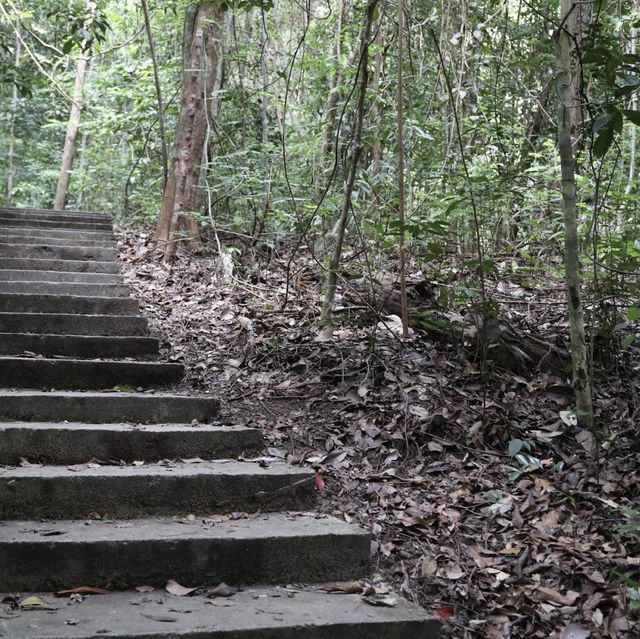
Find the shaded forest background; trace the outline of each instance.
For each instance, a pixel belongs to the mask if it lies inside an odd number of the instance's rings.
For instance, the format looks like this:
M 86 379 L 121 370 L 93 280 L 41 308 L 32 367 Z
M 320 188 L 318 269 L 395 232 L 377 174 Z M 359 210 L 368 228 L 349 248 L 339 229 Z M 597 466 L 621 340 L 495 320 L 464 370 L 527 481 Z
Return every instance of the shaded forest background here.
M 154 237 L 176 153 L 190 14 L 210 3 L 110 0 L 88 2 L 0 1 L 0 177 L 0 205 L 50 208 L 54 205 L 80 58 L 87 58 L 74 158 L 62 206 L 115 214 L 129 276 L 167 343 L 167 355 L 187 362 L 193 384 L 218 388 L 236 420 L 254 419 L 267 430 L 272 454 L 314 465 L 336 483 L 325 508 L 374 529 L 380 570 L 403 592 L 452 622 L 453 636 L 544 637 L 631 636 L 640 602 L 637 561 L 640 508 L 638 501 L 638 274 L 640 270 L 637 159 L 640 6 L 634 1 L 570 3 L 550 0 L 357 2 L 353 0 L 213 3 L 217 35 L 209 44 L 203 153 L 195 160 L 195 199 L 178 213 L 196 226 L 175 227 L 160 246 Z M 577 340 L 567 319 L 565 285 L 577 277 L 577 309 L 587 328 Z M 569 182 L 575 186 L 576 261 L 567 261 Z M 576 381 L 576 345 L 583 341 L 586 386 Z M 586 395 L 594 411 L 585 423 L 579 404 Z M 327 318 L 327 289 L 336 292 Z M 565 66 L 568 80 L 563 94 L 559 88 Z

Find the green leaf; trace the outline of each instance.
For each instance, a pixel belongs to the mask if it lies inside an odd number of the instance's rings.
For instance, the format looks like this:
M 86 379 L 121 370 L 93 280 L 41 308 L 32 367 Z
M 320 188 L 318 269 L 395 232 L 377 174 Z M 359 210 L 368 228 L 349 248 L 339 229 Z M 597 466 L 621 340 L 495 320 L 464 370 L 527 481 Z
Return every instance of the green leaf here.
M 611 123 L 614 114 L 610 111 L 601 114 L 594 120 L 592 128 L 594 134 L 600 131 Z
M 633 321 L 637 321 L 640 317 L 640 309 L 634 306 L 629 308 L 628 312 L 628 316 L 629 320 Z
M 623 114 L 629 121 L 635 125 L 640 126 L 640 111 L 636 110 L 630 110 L 626 109 L 628 110 L 623 110 Z
M 595 157 L 603 157 L 612 145 L 614 137 L 614 133 L 612 128 L 607 127 L 598 135 L 593 144 L 592 150 Z
M 524 445 L 523 440 L 519 439 L 511 439 L 508 446 L 508 451 L 509 455 L 513 457 L 519 453 L 522 449 Z
M 397 605 L 398 601 L 396 597 L 392 595 L 388 594 L 371 594 L 363 597 L 365 602 L 371 605 L 378 606 L 393 607 Z
M 627 335 L 623 341 L 623 348 L 627 349 L 631 347 L 633 344 L 635 340 L 635 336 L 633 335 Z

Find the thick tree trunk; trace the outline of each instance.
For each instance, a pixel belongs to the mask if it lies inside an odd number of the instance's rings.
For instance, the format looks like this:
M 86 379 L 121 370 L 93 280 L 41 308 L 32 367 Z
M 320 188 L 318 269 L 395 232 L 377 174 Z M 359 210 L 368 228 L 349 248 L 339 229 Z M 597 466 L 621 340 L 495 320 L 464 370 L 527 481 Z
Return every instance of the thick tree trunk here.
M 576 199 L 575 163 L 572 140 L 572 111 L 579 108 L 572 90 L 572 75 L 571 71 L 573 39 L 570 16 L 573 6 L 573 0 L 561 0 L 561 25 L 557 34 L 556 59 L 556 89 L 559 101 L 558 114 L 558 146 L 561 163 L 562 197 L 564 217 L 565 247 L 564 259 L 569 323 L 570 327 L 574 390 L 576 397 L 576 410 L 578 422 L 584 428 L 593 429 L 593 413 L 590 378 L 581 300 L 581 285 L 579 255 L 578 226 Z
M 66 202 L 71 172 L 75 155 L 77 137 L 80 126 L 80 119 L 83 106 L 83 92 L 90 58 L 84 53 L 77 58 L 75 83 L 72 105 L 66 133 L 60 172 L 54 202 L 54 209 L 63 210 Z
M 199 177 L 205 142 L 207 137 L 209 102 L 214 84 L 220 49 L 221 24 L 224 14 L 219 5 L 203 3 L 186 9 L 183 61 L 183 80 L 180 115 L 175 140 L 172 159 L 164 195 L 162 208 L 155 233 L 156 246 L 162 250 L 165 259 L 171 258 L 175 253 L 177 243 L 183 235 L 193 249 L 199 248 L 199 232 L 197 223 L 192 214 L 197 210 Z

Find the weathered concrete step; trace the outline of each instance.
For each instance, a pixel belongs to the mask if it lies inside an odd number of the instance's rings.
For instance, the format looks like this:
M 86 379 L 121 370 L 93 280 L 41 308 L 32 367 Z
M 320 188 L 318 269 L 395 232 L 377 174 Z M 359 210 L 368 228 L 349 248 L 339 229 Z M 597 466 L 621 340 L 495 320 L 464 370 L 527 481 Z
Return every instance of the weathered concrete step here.
M 135 425 L 122 423 L 93 425 L 78 423 L 0 423 L 0 464 L 17 464 L 22 456 L 32 462 L 55 464 L 81 464 L 93 458 L 105 461 L 109 460 L 131 462 L 137 460 L 155 462 L 165 459 L 216 459 L 235 458 L 243 454 L 248 455 L 257 454 L 263 447 L 261 430 L 239 426 L 190 425 L 176 424 Z
M 36 281 L 2 281 L 3 273 L 4 272 L 0 271 L 0 293 L 6 293 L 36 295 L 61 295 L 59 296 L 71 295 L 85 297 L 91 295 L 98 297 L 128 297 L 130 294 L 130 290 L 127 286 L 120 284 L 78 283 L 58 282 Z
M 102 356 L 106 353 L 113 358 L 136 357 L 148 357 L 157 355 L 159 348 L 158 338 L 146 337 L 109 337 L 74 335 L 35 334 L 19 333 L 0 333 L 0 355 L 17 355 L 27 353 L 33 353 L 45 356 L 72 356 L 84 358 L 97 358 Z
M 0 357 L 0 387 L 7 388 L 90 390 L 110 389 L 116 386 L 144 387 L 169 386 L 180 382 L 184 376 L 184 365 L 175 363 L 70 359 L 54 359 L 11 357 Z
M 395 607 L 375 607 L 366 604 L 360 595 L 328 595 L 321 591 L 301 591 L 293 588 L 253 587 L 239 592 L 221 605 L 203 596 L 190 597 L 183 602 L 161 589 L 149 594 L 114 592 L 106 596 L 87 597 L 71 616 L 69 606 L 47 593 L 39 595 L 53 611 L 28 611 L 3 621 L 6 637 L 25 639 L 120 639 L 272 639 L 440 639 L 441 623 L 421 608 L 399 597 Z M 72 615 L 78 622 L 69 624 Z
M 138 301 L 132 298 L 94 297 L 88 297 L 69 295 L 48 295 L 30 294 L 0 293 L 0 312 L 31 313 L 75 313 L 89 315 L 132 315 L 138 312 Z
M 59 229 L 74 229 L 92 231 L 100 231 L 107 232 L 112 230 L 113 226 L 112 221 L 79 221 L 72 218 L 64 220 L 49 219 L 42 217 L 31 217 L 27 218 L 16 216 L 10 213 L 4 213 L 0 211 L 0 225 L 12 227 L 29 227 L 36 226 L 44 229 L 48 228 Z
M 4 206 L 0 206 L 0 214 L 14 216 L 18 218 L 39 220 L 40 219 L 67 220 L 72 220 L 92 222 L 112 222 L 112 218 L 109 214 L 72 210 L 64 210 L 64 211 L 48 209 L 34 208 L 20 208 Z
M 38 259 L 81 260 L 108 261 L 115 261 L 117 258 L 117 251 L 112 248 L 90 247 L 63 245 L 49 245 L 42 243 L 35 244 L 11 243 L 4 243 L 0 242 L 0 256 L 7 257 Z
M 53 314 L 35 313 L 8 313 L 0 312 L 0 332 L 7 333 L 60 334 L 84 336 L 146 336 L 148 332 L 148 324 L 146 319 L 140 316 L 112 315 Z
M 0 279 L 7 281 L 23 282 L 32 281 L 57 282 L 96 284 L 120 284 L 124 281 L 122 275 L 118 274 L 90 273 L 38 270 L 20 270 L 6 269 L 0 271 Z
M 9 233 L 5 232 L 0 232 L 0 245 L 15 243 L 34 245 L 43 244 L 51 246 L 68 246 L 75 242 L 75 238 L 54 237 L 48 236 L 35 237 L 23 232 L 21 234 Z M 100 247 L 104 248 L 115 249 L 116 245 L 115 239 L 111 238 L 107 240 L 92 240 L 88 239 L 79 241 L 73 245 L 84 247 Z
M 219 409 L 219 403 L 216 399 L 206 396 L 186 396 L 156 393 L 118 393 L 14 391 L 0 390 L 0 421 L 57 422 L 113 423 L 126 419 L 132 423 L 188 423 L 192 421 L 207 422 L 216 417 Z
M 70 243 L 82 244 L 80 243 L 85 240 L 98 241 L 114 241 L 114 236 L 112 231 L 90 231 L 67 229 L 42 228 L 35 226 L 16 227 L 3 225 L 0 221 L 0 237 L 8 238 L 12 239 L 17 237 L 48 238 L 70 239 Z
M 356 579 L 366 576 L 370 566 L 370 536 L 360 529 L 335 519 L 273 514 L 212 524 L 201 521 L 175 521 L 169 518 L 133 520 L 114 524 L 92 523 L 88 525 L 81 521 L 44 522 L 34 521 L 4 522 L 0 539 L 0 589 L 12 592 L 31 590 L 48 590 L 81 585 L 103 585 L 116 583 L 164 585 L 169 578 L 190 585 L 216 585 L 222 581 L 231 584 L 318 582 Z
M 109 261 L 97 261 L 46 259 L 0 257 L 0 269 L 25 270 L 42 270 L 53 271 L 109 273 L 115 274 L 119 274 L 119 266 L 117 262 Z
M 201 515 L 234 511 L 247 512 L 287 510 L 303 510 L 313 508 L 315 501 L 313 471 L 291 467 L 282 463 L 263 468 L 256 463 L 228 461 L 214 461 L 188 464 L 174 462 L 168 466 L 154 464 L 139 466 L 103 466 L 72 471 L 65 466 L 44 466 L 40 468 L 20 468 L 0 470 L 0 519 L 69 519 L 86 517 L 92 512 L 118 517 L 158 516 L 179 513 L 190 513 Z

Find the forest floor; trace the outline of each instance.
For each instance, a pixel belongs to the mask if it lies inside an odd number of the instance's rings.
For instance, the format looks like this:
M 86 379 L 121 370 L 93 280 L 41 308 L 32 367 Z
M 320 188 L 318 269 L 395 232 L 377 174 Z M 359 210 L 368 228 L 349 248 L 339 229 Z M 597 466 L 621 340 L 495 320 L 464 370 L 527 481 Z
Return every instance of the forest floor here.
M 566 413 L 573 401 L 567 378 L 533 370 L 519 375 L 482 363 L 459 343 L 434 342 L 418 329 L 407 339 L 397 338 L 394 319 L 377 316 L 369 307 L 338 298 L 332 339 L 323 339 L 317 325 L 324 276 L 317 262 L 304 252 L 291 261 L 288 255 L 261 254 L 246 247 L 234 255 L 234 278 L 223 283 L 215 251 L 198 257 L 182 256 L 167 267 L 148 249 L 149 232 L 143 229 L 119 229 L 119 245 L 128 283 L 135 289 L 154 332 L 162 338 L 167 358 L 184 363 L 195 391 L 213 393 L 222 400 L 221 422 L 262 428 L 269 450 L 262 463 L 282 460 L 315 468 L 321 510 L 372 530 L 375 577 L 443 619 L 449 637 L 576 639 L 640 636 L 640 440 L 637 423 L 640 407 L 640 377 L 631 357 L 613 352 L 606 367 L 596 371 L 595 406 L 600 435 L 596 463 L 591 462 L 583 432 L 571 424 Z M 492 280 L 490 292 L 501 313 L 524 332 L 530 326 L 566 344 L 561 280 L 533 275 L 534 286 L 526 289 L 506 277 Z

